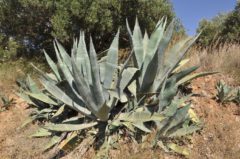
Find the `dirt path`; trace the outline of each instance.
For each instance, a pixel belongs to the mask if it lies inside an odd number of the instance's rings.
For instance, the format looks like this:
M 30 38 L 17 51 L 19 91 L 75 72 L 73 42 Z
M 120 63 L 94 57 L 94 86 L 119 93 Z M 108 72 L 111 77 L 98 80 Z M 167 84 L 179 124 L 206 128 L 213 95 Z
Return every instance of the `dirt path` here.
M 236 159 L 240 158 L 240 107 L 233 104 L 229 104 L 225 106 L 219 105 L 214 98 L 216 93 L 215 84 L 219 79 L 226 78 L 220 75 L 214 75 L 216 76 L 207 77 L 195 80 L 192 82 L 193 93 L 199 94 L 199 96 L 192 97 L 194 108 L 197 113 L 204 123 L 204 127 L 200 134 L 194 134 L 192 148 L 192 152 L 190 156 L 191 159 Z M 47 158 L 47 154 L 43 154 L 42 150 L 48 141 L 48 139 L 44 138 L 34 139 L 27 137 L 30 135 L 37 129 L 37 125 L 31 124 L 23 129 L 17 129 L 27 118 L 29 111 L 26 107 L 26 104 L 15 96 L 17 104 L 7 111 L 0 113 L 0 149 L 1 159 L 32 159 Z M 146 149 L 142 151 L 134 150 L 135 149 L 128 150 L 123 148 L 123 149 L 116 158 L 156 158 L 180 158 L 169 155 L 161 156 L 165 153 L 157 152 L 158 156 L 152 150 Z M 77 158 L 77 151 L 73 155 L 69 155 L 65 158 L 72 159 Z M 227 80 L 232 84 L 232 80 Z

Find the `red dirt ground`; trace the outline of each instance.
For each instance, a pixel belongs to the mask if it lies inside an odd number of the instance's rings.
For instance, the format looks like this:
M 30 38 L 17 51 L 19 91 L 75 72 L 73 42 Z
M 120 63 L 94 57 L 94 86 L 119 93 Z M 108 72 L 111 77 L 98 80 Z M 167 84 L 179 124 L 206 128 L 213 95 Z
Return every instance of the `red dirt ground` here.
M 240 159 L 240 107 L 232 103 L 225 105 L 219 105 L 214 98 L 216 94 L 215 85 L 218 80 L 222 79 L 230 84 L 234 84 L 234 80 L 222 75 L 215 75 L 213 76 L 205 77 L 193 81 L 191 85 L 194 93 L 200 95 L 192 97 L 193 108 L 204 123 L 204 127 L 202 131 L 193 135 L 193 138 L 191 146 L 191 153 L 189 157 L 191 159 Z M 21 124 L 26 120 L 29 112 L 25 103 L 20 99 L 15 96 L 13 96 L 16 100 L 17 105 L 12 106 L 8 111 L 0 112 L 0 149 L 1 159 L 32 159 L 49 158 L 49 153 L 43 153 L 42 150 L 48 141 L 47 138 L 32 139 L 27 136 L 31 135 L 37 128 L 37 124 L 31 124 L 23 129 L 18 129 Z M 140 148 L 139 146 L 126 144 L 120 146 L 120 150 L 111 153 L 112 158 L 123 159 L 174 159 L 183 158 L 183 157 L 167 154 L 158 149 L 154 151 L 148 148 Z M 73 151 L 73 152 L 63 158 L 70 159 L 74 159 L 81 158 L 79 150 L 79 148 Z M 94 151 L 89 150 L 82 158 L 91 158 Z M 4 87 L 0 85 L 0 93 Z

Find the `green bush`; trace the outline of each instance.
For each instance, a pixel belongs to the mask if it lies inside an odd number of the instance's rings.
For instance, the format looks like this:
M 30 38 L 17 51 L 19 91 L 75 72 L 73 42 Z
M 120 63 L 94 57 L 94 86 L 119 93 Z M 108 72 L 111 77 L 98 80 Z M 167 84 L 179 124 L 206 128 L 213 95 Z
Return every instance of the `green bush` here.
M 234 10 L 228 13 L 220 14 L 210 20 L 207 20 L 203 19 L 199 24 L 197 31 L 202 33 L 199 38 L 197 42 L 200 46 L 205 47 L 212 45 L 217 45 L 223 43 L 239 43 L 240 41 L 239 39 L 240 35 L 240 3 L 238 0 L 236 6 Z M 217 43 L 219 44 L 214 44 Z
M 203 47 L 205 47 L 209 46 L 215 42 L 223 39 L 218 39 L 221 38 L 220 35 L 223 29 L 223 24 L 225 21 L 228 15 L 229 14 L 219 14 L 219 15 L 210 20 L 208 20 L 204 19 L 199 22 L 199 27 L 198 25 L 197 32 L 200 33 L 201 31 L 201 34 L 198 40 L 197 39 L 197 43 Z
M 0 62 L 2 62 L 15 58 L 17 54 L 17 49 L 19 48 L 19 44 L 12 38 L 7 38 L 1 35 L 0 36 Z
M 119 27 L 123 29 L 127 18 L 131 27 L 132 27 L 137 16 L 143 27 L 148 29 L 149 32 L 153 30 L 155 26 L 154 22 L 158 21 L 161 17 L 166 16 L 170 22 L 175 16 L 172 6 L 169 0 L 150 0 L 152 1 L 140 0 L 92 0 L 83 1 L 75 0 L 57 0 L 52 1 L 46 0 L 4 0 L 0 2 L 0 24 L 1 22 L 0 29 L 8 36 L 12 36 L 27 49 L 24 53 L 25 55 L 28 50 L 31 54 L 44 48 L 50 52 L 53 50 L 52 43 L 53 37 L 55 37 L 64 43 L 65 47 L 70 50 L 73 37 L 79 36 L 79 30 L 81 29 L 85 31 L 87 35 L 91 34 L 95 41 L 97 50 L 103 50 L 109 47 L 108 45 Z M 126 44 L 127 34 L 123 34 L 121 40 L 121 44 Z M 183 30 L 181 25 L 179 25 L 181 32 Z

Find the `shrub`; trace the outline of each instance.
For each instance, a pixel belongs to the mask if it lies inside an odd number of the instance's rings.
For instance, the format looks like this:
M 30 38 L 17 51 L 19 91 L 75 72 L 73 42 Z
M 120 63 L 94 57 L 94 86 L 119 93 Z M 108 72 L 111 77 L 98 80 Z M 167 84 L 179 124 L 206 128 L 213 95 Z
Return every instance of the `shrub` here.
M 206 20 L 204 19 L 200 22 L 198 27 L 197 32 L 202 32 L 202 33 L 197 42 L 200 46 L 205 47 L 211 46 L 212 45 L 216 45 L 216 43 L 218 43 L 217 45 L 219 45 L 223 43 L 239 43 L 240 29 L 239 31 L 240 20 L 239 16 L 240 17 L 239 13 L 240 9 L 240 3 L 238 0 L 233 11 L 226 13 L 222 13 L 210 20 Z
M 127 17 L 132 27 L 137 16 L 144 27 L 151 31 L 154 29 L 154 23 L 159 20 L 158 18 L 165 15 L 170 21 L 175 17 L 171 3 L 169 0 L 153 0 L 149 1 L 141 0 L 100 0 L 102 1 L 96 0 L 85 1 L 73 0 L 69 1 L 61 0 L 54 1 L 44 0 L 4 0 L 0 2 L 0 23 L 4 25 L 0 26 L 1 31 L 8 36 L 11 36 L 17 39 L 27 50 L 22 54 L 30 53 L 30 55 L 39 55 L 37 54 L 32 54 L 44 48 L 50 52 L 53 52 L 52 41 L 54 36 L 55 37 L 62 41 L 69 51 L 71 47 L 72 38 L 78 36 L 80 28 L 84 30 L 88 36 L 91 33 L 97 44 L 95 50 L 100 51 L 108 48 L 108 45 L 118 28 L 118 27 L 122 27 L 124 30 L 125 20 Z M 122 36 L 121 43 L 126 43 L 127 36 Z M 50 55 L 51 57 L 55 55 Z
M 19 44 L 12 38 L 6 39 L 6 36 L 5 38 L 2 34 L 2 36 L 0 36 L 0 41 L 1 45 L 0 50 L 0 62 L 2 62 L 15 58 L 17 54 L 17 49 L 19 48 Z

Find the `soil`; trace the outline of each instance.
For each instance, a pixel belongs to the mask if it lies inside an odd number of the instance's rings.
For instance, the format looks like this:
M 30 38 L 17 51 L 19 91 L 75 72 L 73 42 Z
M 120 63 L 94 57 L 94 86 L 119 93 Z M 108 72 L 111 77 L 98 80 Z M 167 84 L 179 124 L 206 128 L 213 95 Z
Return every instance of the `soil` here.
M 198 97 L 193 97 L 193 103 L 195 110 L 198 115 L 204 122 L 204 127 L 200 134 L 195 134 L 193 138 L 193 148 L 191 153 L 190 158 L 197 159 L 239 159 L 240 157 L 240 107 L 232 103 L 228 103 L 227 105 L 222 105 L 216 102 L 215 96 L 216 94 L 216 90 L 214 87 L 218 80 L 222 79 L 230 84 L 234 86 L 234 80 L 230 78 L 226 78 L 225 76 L 216 76 L 207 77 L 195 80 L 192 84 L 193 92 L 201 95 Z
M 215 85 L 218 80 L 222 79 L 228 83 L 236 86 L 236 82 L 232 79 L 226 76 L 220 75 L 211 76 L 200 78 L 193 81 L 191 85 L 192 91 L 195 95 L 192 98 L 193 108 L 204 123 L 204 127 L 200 132 L 193 135 L 192 139 L 190 159 L 236 159 L 240 158 L 240 107 L 233 103 L 229 103 L 226 105 L 219 104 L 215 99 L 216 93 Z M 29 110 L 26 103 L 20 99 L 12 92 L 6 92 L 6 86 L 0 85 L 0 92 L 4 91 L 11 97 L 15 99 L 16 103 L 15 105 L 11 106 L 9 110 L 0 113 L 0 149 L 1 159 L 36 159 L 49 158 L 49 153 L 44 153 L 42 150 L 49 140 L 48 138 L 29 138 L 29 135 L 35 132 L 38 127 L 37 124 L 31 124 L 22 129 L 19 128 L 24 121 L 28 118 Z M 172 159 L 185 158 L 183 157 L 164 153 L 161 149 L 154 150 L 138 145 L 129 143 L 125 143 L 120 146 L 119 150 L 111 151 L 110 154 L 111 158 L 124 159 Z M 84 148 L 77 147 L 73 152 L 63 158 L 70 159 L 75 159 L 80 158 L 80 154 L 84 152 Z M 85 158 L 92 158 L 94 151 L 91 149 L 84 154 Z

